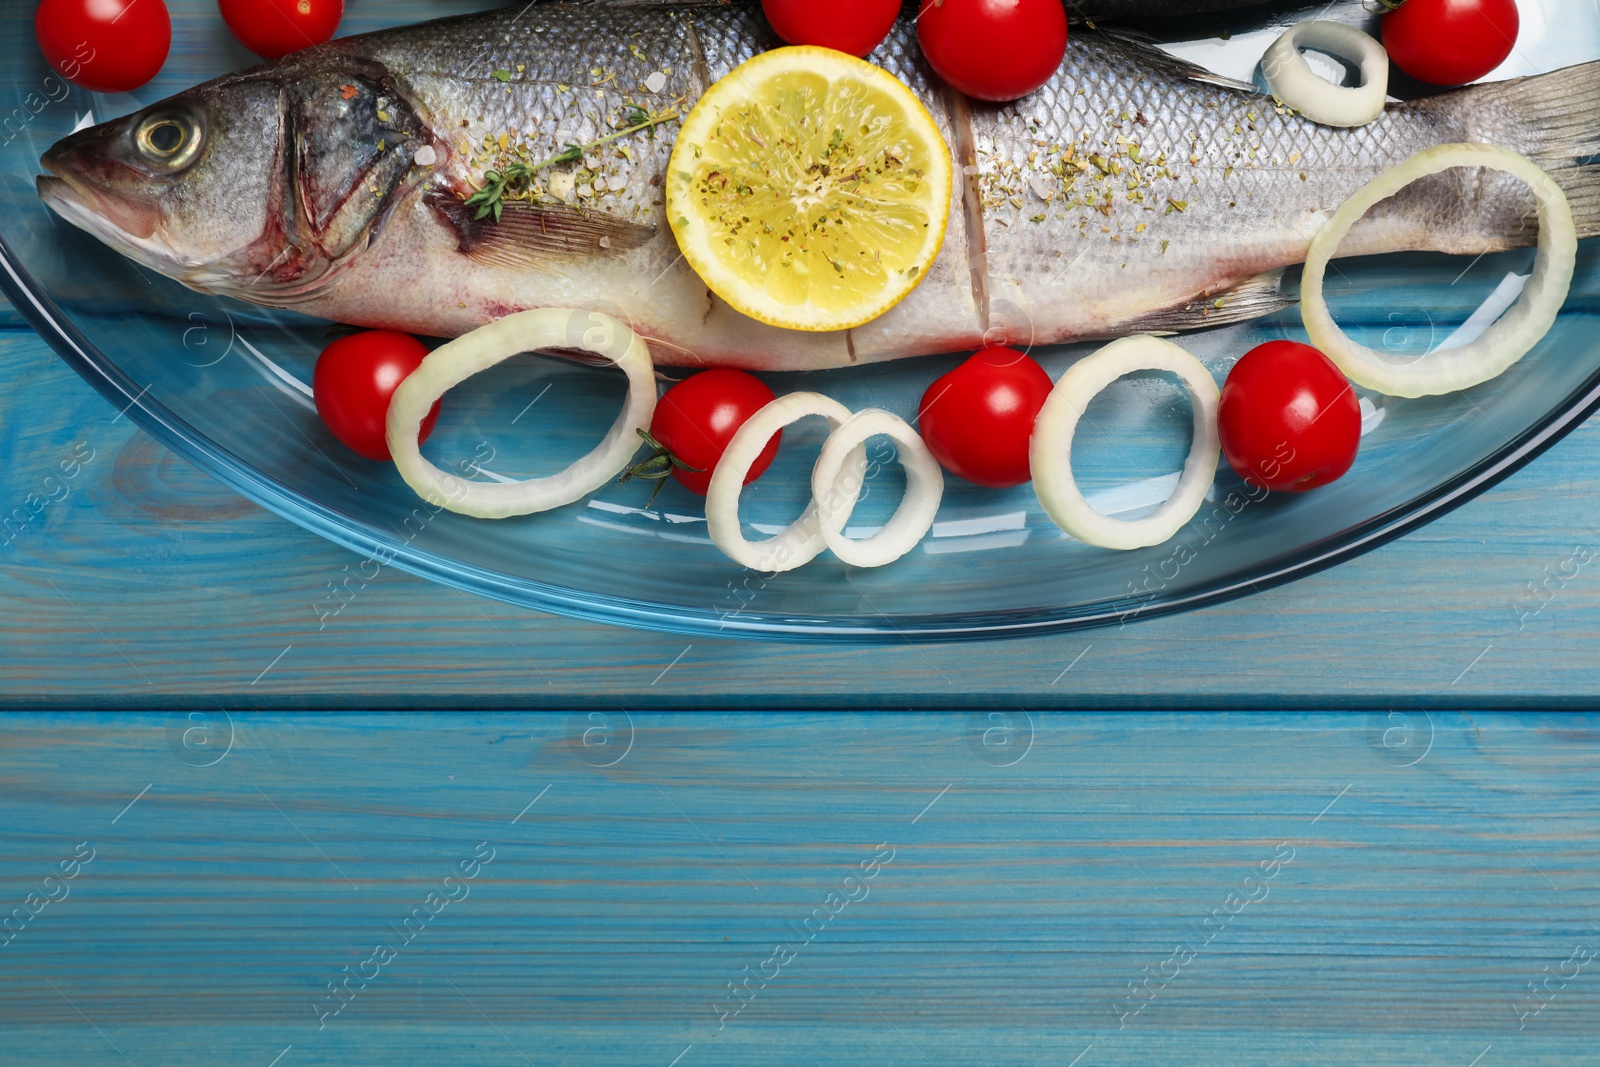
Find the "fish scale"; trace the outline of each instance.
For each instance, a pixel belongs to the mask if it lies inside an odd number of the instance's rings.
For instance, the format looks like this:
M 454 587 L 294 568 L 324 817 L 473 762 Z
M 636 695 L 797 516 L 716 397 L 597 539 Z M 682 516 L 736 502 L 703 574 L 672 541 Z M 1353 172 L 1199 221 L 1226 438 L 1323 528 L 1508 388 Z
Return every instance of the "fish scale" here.
M 1100 336 L 1158 324 L 1176 328 L 1228 320 L 1228 291 L 1256 286 L 1239 310 L 1255 312 L 1269 283 L 1262 275 L 1302 259 L 1305 246 L 1344 199 L 1379 173 L 1432 143 L 1473 139 L 1464 115 L 1425 105 L 1391 110 L 1373 125 L 1347 131 L 1323 128 L 1297 118 L 1269 97 L 1195 80 L 1194 70 L 1129 47 L 1112 36 L 1083 35 L 1060 76 L 1023 102 L 998 108 L 974 108 L 972 117 L 989 243 L 990 294 L 1026 309 L 1036 334 L 1051 337 Z M 1349 255 L 1426 246 L 1418 234 L 1397 243 L 1395 228 L 1412 209 L 1393 206 L 1376 211 L 1352 233 L 1344 252 Z M 1495 213 L 1465 220 L 1469 233 L 1495 234 L 1533 202 L 1513 186 L 1494 199 Z M 1452 215 L 1461 212 L 1446 183 L 1418 187 L 1408 203 L 1449 205 Z M 1075 152 L 1068 182 L 1056 181 L 1047 164 L 1070 148 Z M 1530 147 L 1510 122 L 1497 139 L 1520 152 Z M 1048 202 L 1032 187 L 1040 179 L 1051 190 Z M 1127 271 L 1137 272 L 1137 288 L 1129 289 Z
M 1387 167 L 1438 143 L 1487 140 L 1523 153 L 1545 166 L 1567 190 L 1584 237 L 1600 230 L 1600 185 L 1588 161 L 1599 149 L 1600 68 L 1592 64 L 1537 78 L 1470 88 L 1390 108 L 1376 123 L 1350 131 L 1317 126 L 1262 96 L 1119 34 L 1075 29 L 1058 75 L 1025 99 L 1003 107 L 969 100 L 941 84 L 922 59 L 912 20 L 903 18 L 872 58 L 912 88 L 948 140 L 957 172 L 945 245 L 918 289 L 883 317 L 848 332 L 801 333 L 755 323 L 716 298 L 684 262 L 665 220 L 661 185 L 681 112 L 746 59 L 778 44 L 753 4 L 661 4 L 602 0 L 531 5 L 347 38 L 203 85 L 130 117 L 71 136 L 48 153 L 40 192 L 62 214 L 143 263 L 196 287 L 354 323 L 453 337 L 517 309 L 553 306 L 609 311 L 647 336 L 660 363 L 774 370 L 817 369 L 975 347 L 986 342 L 1040 343 L 1205 327 L 1281 309 L 1278 273 L 1303 259 L 1312 235 L 1347 197 Z M 317 121 L 314 107 L 285 108 L 276 139 L 234 113 L 260 114 L 267 95 L 315 101 L 339 96 L 353 109 L 392 92 L 396 116 L 383 125 L 405 128 L 377 154 L 394 178 L 352 185 L 377 202 L 340 212 L 337 248 L 284 207 L 262 225 L 228 199 L 237 189 L 284 183 L 283 205 L 297 176 L 279 145 L 322 142 L 289 125 Z M 1532 242 L 1529 194 L 1512 180 L 1453 170 L 1386 201 L 1350 234 L 1344 255 L 1422 248 L 1473 254 Z M 132 125 L 178 108 L 207 115 L 207 152 L 163 190 L 124 182 L 114 164 Z M 510 163 L 534 164 L 611 135 L 644 112 L 651 126 L 540 172 L 497 222 L 477 219 L 465 201 Z M 163 218 L 147 238 L 119 230 L 115 197 L 156 204 Z M 352 150 L 313 160 L 312 172 L 335 177 L 373 154 Z M 395 168 L 386 161 L 426 146 L 432 165 Z

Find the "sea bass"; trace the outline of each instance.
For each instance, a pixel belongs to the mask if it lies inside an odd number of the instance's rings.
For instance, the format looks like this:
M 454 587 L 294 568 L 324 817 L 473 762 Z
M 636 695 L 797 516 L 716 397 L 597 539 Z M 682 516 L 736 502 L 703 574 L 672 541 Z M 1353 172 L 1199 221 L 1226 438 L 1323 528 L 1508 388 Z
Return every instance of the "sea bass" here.
M 1124 19 L 1173 18 L 1262 6 L 1270 0 L 1068 0 L 1066 7 L 1070 18 L 1076 21 L 1111 21 Z
M 1060 72 L 1041 90 L 1005 107 L 978 103 L 948 89 L 924 64 L 908 19 L 872 57 L 912 88 L 936 118 L 958 170 L 945 245 L 919 288 L 881 318 L 851 331 L 802 334 L 760 324 L 730 309 L 684 263 L 663 213 L 662 181 L 679 116 L 713 83 L 752 55 L 780 44 L 751 4 L 547 2 L 347 38 L 212 81 L 126 117 L 69 136 L 45 154 L 38 192 L 57 213 L 136 261 L 194 288 L 358 325 L 453 337 L 512 312 L 535 307 L 591 307 L 630 321 L 664 364 L 806 371 L 1000 343 L 1035 344 L 1197 328 L 1248 319 L 1285 306 L 1276 282 L 1283 268 L 1303 261 L 1311 237 L 1347 197 L 1387 167 L 1439 142 L 1490 141 L 1532 157 L 1566 188 L 1584 237 L 1600 232 L 1600 176 L 1587 162 L 1600 148 L 1600 63 L 1394 105 L 1376 123 L 1350 131 L 1316 126 L 1261 95 L 1123 35 L 1076 29 Z M 1531 193 L 1500 175 L 1456 169 L 1382 203 L 1343 243 L 1343 255 L 1426 249 L 1471 254 L 1529 244 L 1535 239 Z M 493 170 L 551 160 L 496 222 L 466 204 Z

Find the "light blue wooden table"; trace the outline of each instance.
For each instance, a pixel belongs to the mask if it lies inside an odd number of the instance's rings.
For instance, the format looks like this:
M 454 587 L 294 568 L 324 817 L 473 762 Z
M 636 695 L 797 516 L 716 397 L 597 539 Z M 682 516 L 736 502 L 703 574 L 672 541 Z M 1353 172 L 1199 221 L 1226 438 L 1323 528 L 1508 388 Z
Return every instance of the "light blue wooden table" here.
M 1600 720 L 1445 713 L 1405 717 L 1014 714 L 1008 719 L 871 714 L 318 715 L 194 713 L 0 718 L 0 958 L 0 1062 L 25 1067 L 725 1067 L 879 1064 L 895 1067 L 1386 1067 L 1578 1067 L 1595 1064 L 1600 1041 Z
M 62 462 L 88 456 L 77 476 L 0 555 L 0 704 L 16 706 L 191 707 L 415 706 L 684 707 L 1110 706 L 1221 707 L 1557 706 L 1594 704 L 1600 694 L 1600 562 L 1576 567 L 1600 546 L 1600 425 L 1590 424 L 1490 493 L 1446 518 L 1360 560 L 1284 588 L 1198 613 L 1105 631 L 991 644 L 850 649 L 665 636 L 579 623 L 479 599 L 389 569 L 321 630 L 314 605 L 355 557 L 236 496 L 158 446 L 70 372 L 8 308 L 0 312 L 0 511 L 26 500 Z

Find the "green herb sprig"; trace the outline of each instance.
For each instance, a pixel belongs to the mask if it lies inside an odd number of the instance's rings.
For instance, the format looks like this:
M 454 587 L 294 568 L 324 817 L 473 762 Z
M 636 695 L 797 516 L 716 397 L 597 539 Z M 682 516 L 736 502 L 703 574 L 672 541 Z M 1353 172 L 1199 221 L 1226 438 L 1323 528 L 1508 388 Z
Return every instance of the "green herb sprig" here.
M 606 136 L 582 145 L 568 143 L 556 155 L 536 163 L 515 162 L 485 173 L 482 186 L 465 202 L 466 207 L 477 207 L 476 220 L 492 217 L 495 222 L 500 221 L 506 199 L 526 193 L 538 172 L 555 165 L 581 160 L 588 151 L 619 139 L 677 119 L 681 115 L 676 107 L 649 112 L 637 107 L 630 107 L 627 118 L 628 125 Z

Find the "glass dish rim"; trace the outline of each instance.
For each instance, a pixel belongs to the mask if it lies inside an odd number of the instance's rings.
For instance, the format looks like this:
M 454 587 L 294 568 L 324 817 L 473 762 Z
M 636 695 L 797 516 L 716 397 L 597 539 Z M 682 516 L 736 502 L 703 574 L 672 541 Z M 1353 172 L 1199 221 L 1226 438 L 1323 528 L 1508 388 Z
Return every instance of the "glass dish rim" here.
M 1600 405 L 1600 367 L 1538 422 L 1466 470 L 1397 507 L 1315 543 L 1256 573 L 1243 567 L 1186 592 L 1137 601 L 1115 601 L 1083 606 L 969 614 L 838 617 L 749 613 L 723 614 L 570 589 L 481 570 L 347 525 L 334 512 L 257 473 L 145 394 L 84 336 L 24 268 L 4 236 L 0 234 L 0 288 L 23 317 L 69 366 L 144 431 L 191 463 L 269 511 L 354 552 L 369 556 L 380 551 L 401 571 L 517 606 L 599 623 L 692 636 L 845 644 L 976 641 L 1067 633 L 1163 617 L 1221 604 L 1306 577 L 1367 553 L 1456 509 L 1516 472 L 1581 425 Z

